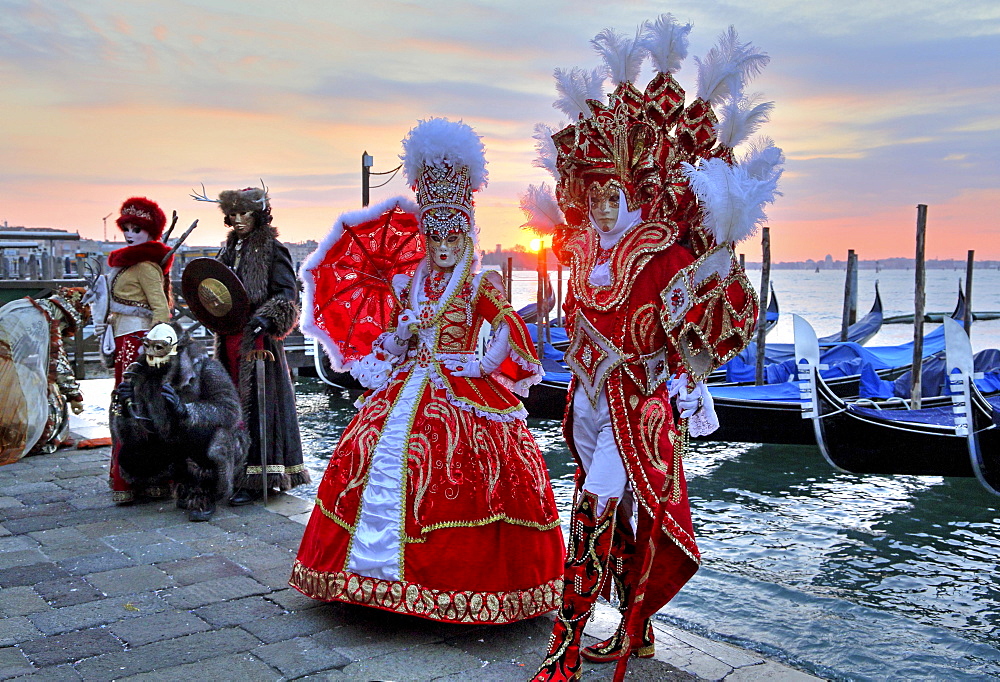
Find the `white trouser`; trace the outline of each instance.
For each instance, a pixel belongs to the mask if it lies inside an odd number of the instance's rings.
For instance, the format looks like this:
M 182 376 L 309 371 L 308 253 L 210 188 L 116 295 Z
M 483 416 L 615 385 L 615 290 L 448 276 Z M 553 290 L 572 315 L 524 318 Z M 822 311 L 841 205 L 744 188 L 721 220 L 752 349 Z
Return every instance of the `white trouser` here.
M 583 388 L 577 385 L 573 398 L 573 438 L 577 453 L 581 460 L 585 475 L 583 489 L 598 497 L 598 514 L 603 513 L 609 499 L 616 498 L 623 500 L 628 484 L 628 477 L 616 443 L 605 389 L 601 390 L 596 409 L 590 402 Z

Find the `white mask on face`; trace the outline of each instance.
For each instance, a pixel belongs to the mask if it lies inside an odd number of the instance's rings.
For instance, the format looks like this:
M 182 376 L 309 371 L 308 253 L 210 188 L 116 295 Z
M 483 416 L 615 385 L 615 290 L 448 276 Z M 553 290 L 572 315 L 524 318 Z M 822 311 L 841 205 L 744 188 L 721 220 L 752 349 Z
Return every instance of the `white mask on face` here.
M 591 224 L 599 235 L 601 248 L 609 249 L 616 245 L 627 232 L 641 222 L 641 206 L 633 211 L 628 211 L 626 199 L 623 191 L 619 188 L 619 210 L 617 220 L 613 228 L 607 231 L 602 231 L 591 214 Z
M 131 223 L 125 223 L 122 229 L 125 242 L 130 246 L 144 243 L 150 240 L 150 235 L 146 230 L 142 229 Z
M 152 328 L 143 340 L 143 344 L 147 363 L 152 367 L 159 367 L 170 362 L 171 358 L 176 355 L 178 339 L 175 330 L 169 324 L 159 323 Z

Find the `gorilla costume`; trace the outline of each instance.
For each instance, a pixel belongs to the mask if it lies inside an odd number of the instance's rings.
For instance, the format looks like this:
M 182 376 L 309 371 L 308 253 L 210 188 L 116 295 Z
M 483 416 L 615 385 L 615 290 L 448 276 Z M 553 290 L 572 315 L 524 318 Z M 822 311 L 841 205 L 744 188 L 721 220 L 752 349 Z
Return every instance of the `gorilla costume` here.
M 144 340 L 144 354 L 127 369 L 112 401 L 111 426 L 113 437 L 122 444 L 119 461 L 123 476 L 137 489 L 174 483 L 178 507 L 187 510 L 191 521 L 208 521 L 215 509 L 216 501 L 232 495 L 234 476 L 243 468 L 248 439 L 236 390 L 224 367 L 217 361 L 202 353 L 172 325 L 160 323 L 151 330 Z

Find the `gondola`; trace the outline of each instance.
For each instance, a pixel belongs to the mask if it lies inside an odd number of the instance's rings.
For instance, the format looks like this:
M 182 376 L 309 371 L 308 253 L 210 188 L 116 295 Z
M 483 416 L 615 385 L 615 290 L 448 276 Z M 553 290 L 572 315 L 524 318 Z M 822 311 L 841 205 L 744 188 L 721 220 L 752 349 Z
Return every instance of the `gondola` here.
M 882 410 L 846 403 L 831 390 L 818 371 L 819 356 L 815 333 L 805 320 L 795 317 L 796 340 L 801 358 L 799 367 L 809 401 L 804 413 L 811 421 L 816 439 L 824 458 L 837 469 L 858 474 L 904 475 L 956 477 L 977 477 L 990 492 L 1000 495 L 1000 426 L 998 422 L 1000 396 L 984 397 L 972 380 L 972 355 L 967 336 L 959 324 L 947 318 L 944 323 L 948 342 L 948 375 L 954 391 L 949 404 L 902 410 Z
M 698 439 L 716 441 L 811 445 L 816 443 L 812 424 L 801 416 L 804 402 L 800 393 L 800 384 L 794 380 L 777 384 L 758 386 L 709 386 L 721 427 L 710 435 Z M 905 409 L 909 408 L 909 397 L 886 395 L 879 397 L 840 396 L 844 384 L 836 385 L 827 382 L 827 387 L 846 402 L 883 411 Z M 1000 393 L 1000 367 L 996 360 L 997 350 L 979 352 L 976 357 L 977 374 L 986 365 L 988 373 L 976 382 L 988 397 Z M 938 365 L 938 354 L 924 362 L 922 383 L 923 387 L 940 386 Z M 924 407 L 950 406 L 951 401 L 949 396 L 930 395 L 925 391 L 922 403 Z M 908 371 L 899 378 L 900 382 L 907 381 Z
M 755 377 L 757 343 L 752 342 L 737 356 L 711 374 L 709 378 L 709 384 L 752 382 Z M 870 311 L 861 319 L 847 329 L 846 342 L 863 345 L 873 338 L 881 328 L 883 317 L 883 306 L 877 281 L 874 300 Z M 764 366 L 779 364 L 794 359 L 794 343 L 768 343 L 765 347 Z M 830 347 L 841 342 L 840 332 L 819 339 L 820 347 Z

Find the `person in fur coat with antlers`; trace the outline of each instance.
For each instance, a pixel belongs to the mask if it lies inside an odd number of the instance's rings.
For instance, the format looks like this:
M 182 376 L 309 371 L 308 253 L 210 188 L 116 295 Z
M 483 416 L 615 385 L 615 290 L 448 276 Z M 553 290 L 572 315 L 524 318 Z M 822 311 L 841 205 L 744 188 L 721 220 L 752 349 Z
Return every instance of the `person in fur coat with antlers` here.
M 299 290 L 289 250 L 278 240 L 276 228 L 272 226 L 271 206 L 266 187 L 222 191 L 217 201 L 230 229 L 218 259 L 236 273 L 246 289 L 252 308 L 250 320 L 240 333 L 217 336 L 216 356 L 225 366 L 237 387 L 251 440 L 245 473 L 230 503 L 237 506 L 251 503 L 262 495 L 263 482 L 261 477 L 266 474 L 269 488 L 282 491 L 310 481 L 308 470 L 304 466 L 296 411 L 294 391 L 282 341 L 297 325 L 299 316 Z M 273 354 L 274 362 L 266 362 L 265 385 L 270 400 L 259 405 L 253 363 L 244 359 L 252 350 L 266 350 Z M 259 419 L 266 418 L 267 438 L 266 473 L 262 466 Z

